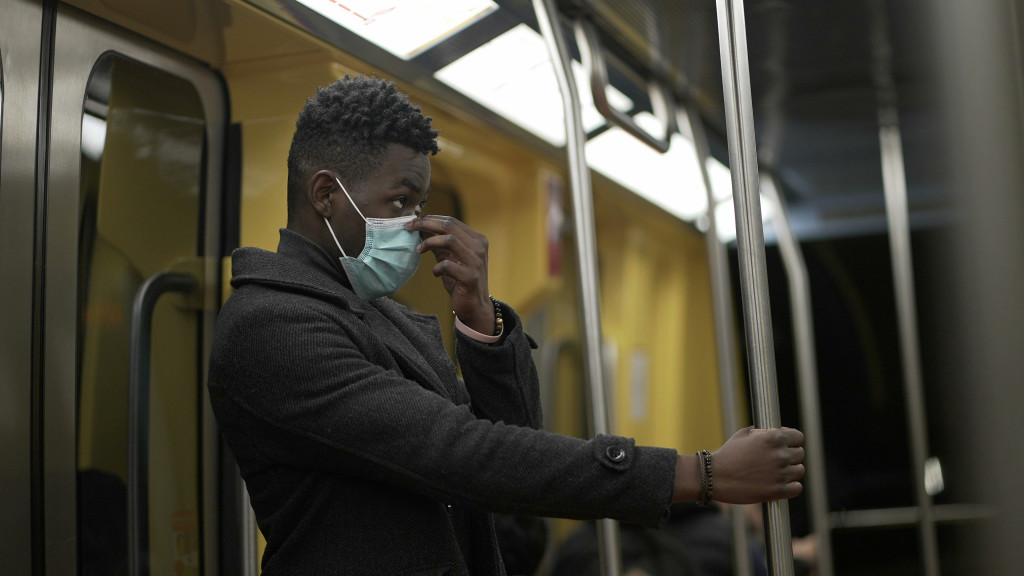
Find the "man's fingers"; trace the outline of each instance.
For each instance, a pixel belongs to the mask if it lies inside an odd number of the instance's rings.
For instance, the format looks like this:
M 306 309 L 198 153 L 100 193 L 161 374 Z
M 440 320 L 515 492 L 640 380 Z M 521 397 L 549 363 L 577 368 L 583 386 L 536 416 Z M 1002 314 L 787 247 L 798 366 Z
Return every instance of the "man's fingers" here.
M 478 271 L 474 268 L 470 266 L 450 260 L 441 260 L 432 268 L 433 276 L 438 277 L 451 278 L 456 284 L 465 285 L 471 285 L 478 281 L 479 277 Z
M 796 429 L 786 427 L 763 429 L 751 427 L 746 429 L 751 433 L 770 434 L 768 439 L 775 442 L 779 445 L 797 447 L 804 445 L 804 434 L 800 431 Z
M 422 238 L 427 239 L 439 236 L 443 237 L 450 236 L 457 239 L 466 247 L 480 253 L 487 253 L 488 243 L 486 236 L 478 232 L 455 218 L 447 216 L 428 215 L 412 220 L 406 224 L 406 229 L 420 231 Z
M 789 446 L 803 446 L 804 442 L 804 434 L 799 430 L 791 428 L 786 428 L 784 427 L 779 430 L 784 433 L 787 439 Z
M 799 482 L 788 482 L 783 488 L 782 493 L 783 497 L 788 499 L 798 496 L 802 493 L 803 489 L 803 485 Z
M 806 467 L 802 464 L 798 464 L 790 467 L 791 481 L 797 481 L 803 479 L 806 473 Z
M 406 224 L 406 229 L 411 230 L 417 230 L 428 235 L 436 235 L 459 234 L 471 229 L 459 220 L 449 216 L 431 215 L 427 215 L 412 220 Z
M 422 240 L 420 244 L 417 248 L 421 254 L 430 251 L 434 251 L 437 256 L 442 257 L 441 251 L 452 252 L 460 252 L 461 242 L 455 235 L 448 234 L 442 235 L 435 235 L 428 237 L 421 236 Z
M 417 248 L 421 254 L 432 250 L 439 260 L 453 257 L 457 260 L 464 263 L 477 261 L 481 262 L 485 261 L 488 248 L 486 238 L 482 236 L 465 236 L 453 233 L 444 234 L 424 235 L 421 231 L 421 242 Z

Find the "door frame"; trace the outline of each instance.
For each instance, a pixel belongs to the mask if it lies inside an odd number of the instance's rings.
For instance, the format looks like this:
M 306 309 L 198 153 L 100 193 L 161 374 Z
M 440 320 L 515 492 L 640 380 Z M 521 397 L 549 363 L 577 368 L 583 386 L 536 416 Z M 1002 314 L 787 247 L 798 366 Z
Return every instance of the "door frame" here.
M 43 297 L 43 421 L 42 425 L 45 574 L 77 574 L 77 413 L 76 380 L 77 376 L 78 260 L 82 113 L 87 84 L 95 63 L 105 54 L 113 52 L 192 82 L 200 98 L 206 122 L 206 178 L 204 183 L 202 285 L 203 296 L 201 365 L 205 376 L 215 316 L 218 307 L 222 169 L 225 128 L 228 121 L 226 91 L 220 77 L 206 66 L 62 3 L 57 9 L 53 50 L 52 104 L 50 119 L 50 145 L 47 164 L 44 243 L 45 265 Z M 217 432 L 207 395 L 202 393 L 200 485 L 204 574 L 218 574 Z
M 39 232 L 35 207 L 43 189 L 38 177 L 37 161 L 39 116 L 43 104 L 40 98 L 41 30 L 44 26 L 44 8 L 40 3 L 26 0 L 0 0 L 0 88 L 3 92 L 0 131 L 0 258 L 0 386 L 0 495 L 0 567 L 13 574 L 30 574 L 34 558 L 43 555 L 35 546 L 34 532 L 41 529 L 41 496 L 33 487 L 33 475 L 38 470 L 35 401 L 40 389 L 34 356 L 34 324 L 33 304 L 37 270 L 35 263 L 36 238 Z

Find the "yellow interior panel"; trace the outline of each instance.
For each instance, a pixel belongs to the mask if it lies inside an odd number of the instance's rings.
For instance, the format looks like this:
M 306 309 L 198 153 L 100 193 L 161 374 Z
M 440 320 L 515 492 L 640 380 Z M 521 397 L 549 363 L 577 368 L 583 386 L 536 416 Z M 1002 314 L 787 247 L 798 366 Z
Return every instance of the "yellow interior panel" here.
M 604 336 L 615 351 L 614 384 L 614 432 L 635 437 L 640 443 L 671 446 L 685 451 L 718 447 L 723 440 L 708 266 L 704 238 L 688 225 L 620 190 L 603 179 L 595 179 L 595 217 L 601 285 Z

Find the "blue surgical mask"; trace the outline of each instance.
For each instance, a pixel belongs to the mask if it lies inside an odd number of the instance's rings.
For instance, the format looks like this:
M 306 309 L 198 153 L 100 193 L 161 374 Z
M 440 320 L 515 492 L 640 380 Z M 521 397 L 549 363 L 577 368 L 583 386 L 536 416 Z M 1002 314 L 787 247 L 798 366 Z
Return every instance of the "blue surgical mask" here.
M 393 293 L 402 287 L 413 275 L 418 267 L 420 255 L 415 248 L 420 242 L 420 232 L 405 230 L 405 224 L 417 217 L 413 216 L 385 219 L 364 217 L 341 182 L 334 178 L 344 193 L 366 224 L 365 243 L 362 251 L 356 258 L 346 255 L 328 220 L 323 218 L 342 255 L 339 260 L 356 294 L 366 300 L 375 299 Z

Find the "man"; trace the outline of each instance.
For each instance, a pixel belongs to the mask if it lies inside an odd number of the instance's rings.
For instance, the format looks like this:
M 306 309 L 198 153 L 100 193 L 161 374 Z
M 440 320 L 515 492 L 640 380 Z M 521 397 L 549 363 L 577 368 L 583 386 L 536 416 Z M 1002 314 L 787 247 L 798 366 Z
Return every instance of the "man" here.
M 419 216 L 429 192 L 430 155 L 438 151 L 432 123 L 388 81 L 348 76 L 311 97 L 300 115 L 289 156 L 288 227 L 282 230 L 278 253 L 243 248 L 233 254 L 233 293 L 220 314 L 210 362 L 209 390 L 217 419 L 245 478 L 259 526 L 268 540 L 262 568 L 265 576 L 325 574 L 504 574 L 489 512 L 580 518 L 610 517 L 650 526 L 664 522 L 670 502 L 696 499 L 747 502 L 796 496 L 803 473 L 802 434 L 788 429 L 758 433 L 742 430 L 712 456 L 679 455 L 672 449 L 635 446 L 632 439 L 604 436 L 588 441 L 542 432 L 537 376 L 529 351 L 534 346 L 513 309 L 489 297 L 486 237 L 447 216 Z M 435 255 L 434 275 L 441 278 L 457 318 L 457 353 L 465 382 L 460 381 L 443 347 L 437 318 L 412 313 L 388 298 L 414 271 L 420 253 Z

